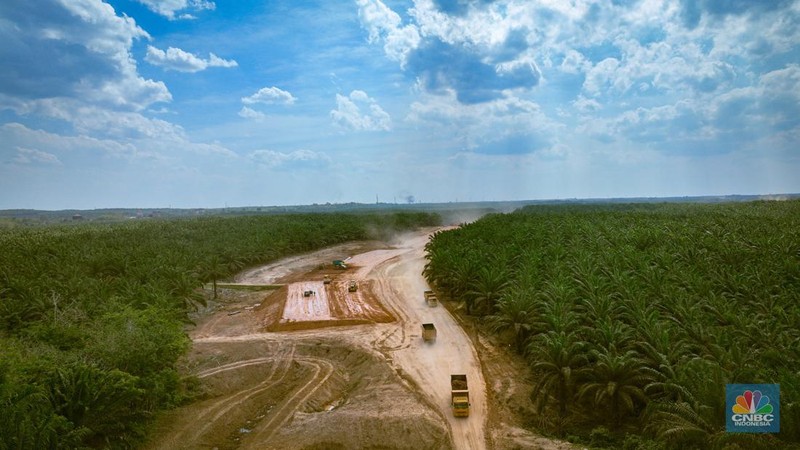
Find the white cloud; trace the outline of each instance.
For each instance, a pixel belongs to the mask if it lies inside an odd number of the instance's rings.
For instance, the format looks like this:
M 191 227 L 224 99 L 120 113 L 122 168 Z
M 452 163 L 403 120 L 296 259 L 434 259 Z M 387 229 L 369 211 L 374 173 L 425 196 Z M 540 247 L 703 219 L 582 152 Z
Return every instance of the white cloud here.
M 65 136 L 41 130 L 31 129 L 20 123 L 7 123 L 0 126 L 0 139 L 5 145 L 14 148 L 36 149 L 41 152 L 56 155 L 63 155 L 80 152 L 91 153 L 102 156 L 131 157 L 136 154 L 136 148 L 130 144 L 124 144 L 114 140 L 93 138 L 84 135 L 78 136 Z
M 577 99 L 572 103 L 575 108 L 582 113 L 591 113 L 599 111 L 602 107 L 599 102 L 593 99 L 588 99 L 580 94 Z
M 61 163 L 56 155 L 38 150 L 20 147 L 16 147 L 17 153 L 12 162 L 18 164 L 33 164 L 56 165 L 61 165 Z
M 196 72 L 204 70 L 210 67 L 222 67 L 229 68 L 238 66 L 237 62 L 233 60 L 227 60 L 220 58 L 214 54 L 210 53 L 209 59 L 203 59 L 177 48 L 171 47 L 164 51 L 152 46 L 148 46 L 147 53 L 144 59 L 151 64 L 165 68 L 169 70 L 174 70 L 182 72 Z
M 255 104 L 259 103 L 268 104 L 283 104 L 290 105 L 294 103 L 297 99 L 290 93 L 273 86 L 274 87 L 268 87 L 262 88 L 254 94 L 248 97 L 244 97 L 240 100 L 245 104 Z
M 208 63 L 209 67 L 223 67 L 227 68 L 232 67 L 237 67 L 238 63 L 234 60 L 226 60 L 219 57 L 213 53 L 210 53 Z
M 391 117 L 378 105 L 376 101 L 368 96 L 364 91 L 353 90 L 348 98 L 339 94 L 336 95 L 337 109 L 331 111 L 330 114 L 334 122 L 345 128 L 361 131 L 375 131 L 382 130 L 387 131 L 391 129 Z M 369 111 L 362 112 L 362 106 Z
M 419 45 L 421 38 L 418 28 L 413 25 L 401 26 L 401 17 L 379 0 L 357 0 L 359 11 L 359 17 L 363 26 L 368 30 L 370 43 L 378 42 L 381 38 L 385 41 L 384 50 L 390 58 L 404 65 L 409 52 Z
M 518 137 L 530 137 L 537 142 L 518 151 L 524 153 L 550 146 L 554 136 L 564 131 L 564 125 L 554 121 L 548 117 L 537 103 L 511 96 L 488 102 L 466 105 L 459 103 L 454 92 L 450 91 L 447 95 L 425 95 L 422 100 L 411 105 L 411 111 L 407 119 L 411 123 L 426 125 L 434 130 L 437 135 L 453 136 L 454 145 L 465 149 L 490 148 L 494 144 Z
M 147 6 L 150 10 L 171 20 L 176 19 L 176 12 L 184 10 L 193 10 L 197 11 L 208 10 L 213 10 L 217 7 L 214 2 L 206 0 L 137 0 L 138 2 Z M 187 19 L 191 19 L 195 17 L 191 14 L 185 13 L 177 16 L 178 18 Z
M 591 68 L 586 75 L 583 87 L 590 95 L 598 95 L 605 89 L 607 85 L 620 85 L 621 78 L 616 76 L 620 63 L 616 58 L 606 58 Z
M 254 110 L 248 107 L 244 106 L 238 113 L 239 116 L 247 119 L 260 120 L 265 118 L 266 116 L 265 114 L 259 111 Z
M 59 119 L 71 124 L 78 133 L 106 136 L 120 138 L 156 138 L 161 137 L 167 139 L 174 138 L 185 139 L 184 130 L 179 126 L 160 119 L 149 118 L 137 112 L 125 111 L 119 111 L 70 99 L 55 98 L 32 101 L 26 104 L 27 112 L 46 117 Z
M 592 66 L 590 62 L 586 59 L 584 55 L 579 52 L 569 48 L 564 56 L 564 58 L 560 67 L 563 72 L 574 74 L 587 72 Z
M 72 114 L 77 111 L 73 117 L 75 129 L 81 134 L 74 136 L 68 136 L 41 130 L 35 130 L 18 123 L 5 124 L 1 128 L 0 136 L 5 136 L 7 145 L 38 149 L 56 154 L 63 151 L 86 152 L 98 152 L 105 155 L 129 159 L 154 159 L 173 158 L 179 155 L 214 155 L 228 159 L 237 159 L 238 155 L 220 144 L 193 143 L 180 126 L 158 119 L 149 119 L 137 113 L 114 112 L 109 110 L 89 107 L 58 109 L 64 106 L 54 102 L 47 106 L 51 108 L 50 114 L 57 118 L 59 114 Z
M 772 71 L 765 74 L 760 78 L 760 84 L 764 90 L 771 98 L 775 99 L 786 96 L 794 98 L 794 101 L 800 102 L 800 65 L 794 64 L 788 64 L 785 68 Z
M 0 95 L 5 94 L 6 100 L 18 112 L 25 109 L 28 101 L 47 98 L 70 98 L 89 103 L 103 104 L 111 108 L 142 110 L 154 103 L 171 101 L 171 95 L 163 82 L 145 79 L 138 74 L 136 63 L 130 50 L 135 39 L 149 39 L 149 35 L 128 16 L 118 17 L 111 6 L 98 0 L 45 0 L 33 7 L 23 0 L 9 0 L 10 4 L 4 9 L 5 19 L 13 24 L 13 39 L 6 39 L 3 48 L 4 67 L 21 67 L 29 74 L 35 74 L 35 83 L 25 76 L 7 77 L 0 85 Z
M 307 168 L 324 167 L 330 164 L 331 160 L 326 154 L 315 152 L 308 150 L 298 150 L 288 153 L 283 153 L 270 150 L 256 150 L 249 155 L 249 158 L 257 164 L 270 168 Z
M 771 71 L 760 76 L 757 83 L 746 87 L 732 89 L 700 105 L 706 119 L 711 121 L 716 127 L 732 131 L 747 131 L 755 133 L 766 128 L 793 129 L 800 130 L 800 65 L 790 64 L 784 68 Z

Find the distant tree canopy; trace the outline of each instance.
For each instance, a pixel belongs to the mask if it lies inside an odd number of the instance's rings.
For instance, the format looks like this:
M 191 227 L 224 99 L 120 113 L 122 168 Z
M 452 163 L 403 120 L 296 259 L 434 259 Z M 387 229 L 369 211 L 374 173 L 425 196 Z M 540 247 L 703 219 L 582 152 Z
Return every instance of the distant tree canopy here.
M 383 238 L 397 232 L 440 223 L 436 214 L 405 212 L 401 213 L 297 214 L 165 220 L 140 220 L 100 225 L 83 222 L 60 226 L 0 228 L 0 449 L 84 448 L 89 447 L 133 448 L 146 433 L 146 424 L 155 412 L 179 404 L 184 398 L 184 388 L 174 365 L 191 345 L 184 331 L 189 313 L 205 301 L 201 291 L 203 284 L 228 277 L 244 267 L 352 240 Z
M 530 206 L 510 214 L 494 214 L 452 230 L 437 232 L 426 246 L 428 261 L 423 273 L 443 297 L 464 303 L 466 312 L 483 318 L 488 330 L 508 336 L 515 349 L 529 361 L 536 385 L 531 398 L 553 431 L 561 434 L 599 427 L 633 433 L 643 429 L 647 435 L 672 448 L 771 448 L 800 443 L 800 216 L 800 201 L 717 204 L 677 204 Z M 757 435 L 725 432 L 725 383 L 779 383 L 781 391 L 780 435 Z

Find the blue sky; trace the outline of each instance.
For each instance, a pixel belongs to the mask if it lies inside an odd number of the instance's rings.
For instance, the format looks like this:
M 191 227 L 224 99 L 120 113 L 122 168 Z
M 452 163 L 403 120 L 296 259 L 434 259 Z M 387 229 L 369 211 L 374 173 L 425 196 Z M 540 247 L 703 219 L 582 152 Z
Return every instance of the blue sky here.
M 759 2 L 744 0 L 415 0 L 298 1 L 122 0 L 4 0 L 0 5 L 0 208 L 83 209 L 114 207 L 206 207 L 361 202 L 426 202 L 783 193 L 800 191 L 800 0 Z

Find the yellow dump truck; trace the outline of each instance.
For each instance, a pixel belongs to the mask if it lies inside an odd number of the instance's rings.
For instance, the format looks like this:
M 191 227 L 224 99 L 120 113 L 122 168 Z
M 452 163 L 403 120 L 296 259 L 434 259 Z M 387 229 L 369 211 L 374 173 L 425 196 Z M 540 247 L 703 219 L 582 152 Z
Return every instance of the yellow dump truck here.
M 328 275 L 324 275 L 323 280 L 323 284 L 325 284 L 326 285 L 331 283 L 331 277 Z
M 469 395 L 466 374 L 451 374 L 451 403 L 453 410 L 454 417 L 468 417 L 470 408 Z
M 432 342 L 436 340 L 436 336 L 437 334 L 436 329 L 433 323 L 422 323 L 422 337 L 425 342 Z
M 357 285 L 356 281 L 352 281 L 352 279 L 348 284 L 348 291 L 351 292 L 356 292 L 357 290 Z
M 424 291 L 424 298 L 428 306 L 433 307 L 437 306 L 438 304 L 438 300 L 435 294 L 432 290 L 428 290 Z

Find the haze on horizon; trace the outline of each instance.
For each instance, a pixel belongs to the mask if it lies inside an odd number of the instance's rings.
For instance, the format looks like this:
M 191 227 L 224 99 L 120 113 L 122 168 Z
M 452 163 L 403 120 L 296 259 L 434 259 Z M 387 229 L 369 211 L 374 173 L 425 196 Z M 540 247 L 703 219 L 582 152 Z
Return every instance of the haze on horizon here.
M 0 9 L 0 209 L 88 209 L 122 207 L 177 208 L 394 201 L 410 198 L 430 202 L 797 193 L 800 187 L 800 0 L 752 1 L 680 0 L 358 0 L 347 2 L 302 1 L 118 0 L 5 0 Z

